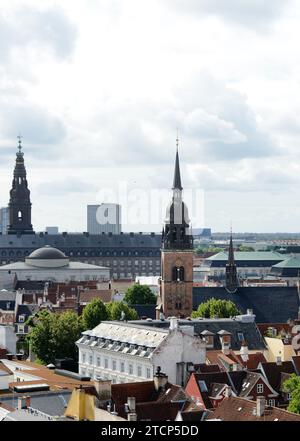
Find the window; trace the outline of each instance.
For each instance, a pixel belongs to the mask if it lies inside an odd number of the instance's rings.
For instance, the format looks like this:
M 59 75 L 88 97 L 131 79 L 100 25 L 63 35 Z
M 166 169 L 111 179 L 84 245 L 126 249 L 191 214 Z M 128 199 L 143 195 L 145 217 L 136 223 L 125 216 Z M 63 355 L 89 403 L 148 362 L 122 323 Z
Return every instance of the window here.
M 92 365 L 93 363 L 93 357 L 91 354 L 89 357 L 89 364 Z
M 121 362 L 120 365 L 120 371 L 123 372 L 125 371 L 125 366 L 124 362 Z
M 18 333 L 20 334 L 24 334 L 24 325 L 18 325 Z
M 201 380 L 200 379 L 199 384 L 201 392 L 208 392 L 207 386 L 205 381 Z
M 86 355 L 84 352 L 82 355 L 82 363 L 85 363 L 86 361 Z
M 151 373 L 150 368 L 147 368 L 146 371 L 146 376 L 147 378 L 151 378 Z
M 291 399 L 291 393 L 288 393 L 287 396 L 287 400 L 290 401 Z
M 116 370 L 116 360 L 113 360 L 112 363 L 112 369 L 115 370 Z
M 131 364 L 129 364 L 128 368 L 128 372 L 131 376 L 133 373 L 133 365 Z
M 273 406 L 274 408 L 275 404 L 275 400 L 274 399 L 270 399 L 269 402 L 269 406 Z
M 238 335 L 238 339 L 240 342 L 245 341 L 244 334 L 240 332 L 238 332 L 237 335 Z
M 262 394 L 264 390 L 264 388 L 263 384 L 259 383 L 258 385 L 257 383 L 257 392 L 258 394 Z
M 100 367 L 100 363 L 101 361 L 99 356 L 97 356 L 97 367 Z
M 25 316 L 24 315 L 20 315 L 19 317 L 19 321 L 20 323 L 24 323 L 25 319 Z
M 138 377 L 141 377 L 142 375 L 142 368 L 143 367 L 139 366 L 137 368 L 137 373 Z
M 105 359 L 104 362 L 104 367 L 107 368 L 108 368 L 108 359 Z

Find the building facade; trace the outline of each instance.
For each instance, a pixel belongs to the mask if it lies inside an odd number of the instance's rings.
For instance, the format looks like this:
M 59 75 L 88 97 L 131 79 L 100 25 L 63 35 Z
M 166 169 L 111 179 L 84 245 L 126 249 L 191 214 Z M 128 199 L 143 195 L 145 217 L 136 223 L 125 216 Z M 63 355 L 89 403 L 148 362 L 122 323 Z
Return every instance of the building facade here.
M 122 322 L 103 322 L 93 329 L 82 333 L 82 337 L 76 343 L 79 350 L 79 373 L 95 379 L 110 380 L 114 383 L 123 383 L 149 380 L 153 378 L 158 366 L 167 374 L 170 381 L 177 384 L 184 384 L 188 363 L 205 363 L 205 344 L 200 337 L 195 337 L 193 327 L 179 327 L 176 318 L 170 324 L 169 329 L 164 329 Z
M 103 233 L 121 234 L 121 206 L 118 204 L 107 203 L 103 203 L 99 205 L 87 205 L 87 230 L 89 234 L 99 235 Z

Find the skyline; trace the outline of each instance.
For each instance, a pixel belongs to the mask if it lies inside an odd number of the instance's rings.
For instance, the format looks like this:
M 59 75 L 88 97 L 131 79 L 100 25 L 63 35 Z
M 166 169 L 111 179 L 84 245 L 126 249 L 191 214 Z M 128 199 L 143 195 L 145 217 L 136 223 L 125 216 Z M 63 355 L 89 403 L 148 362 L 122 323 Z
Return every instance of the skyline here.
M 300 13 L 294 0 L 274 1 L 269 5 L 254 0 L 228 8 L 235 0 L 226 0 L 223 7 L 213 1 L 204 0 L 181 2 L 168 0 L 147 2 L 129 1 L 74 2 L 71 6 L 65 1 L 1 1 L 0 30 L 1 77 L 0 82 L 0 182 L 1 186 L 0 205 L 7 206 L 17 143 L 16 136 L 22 133 L 27 172 L 33 207 L 32 220 L 35 229 L 40 230 L 49 225 L 59 225 L 61 231 L 85 231 L 86 205 L 102 202 L 96 198 L 102 188 L 115 188 L 118 182 L 126 180 L 129 189 L 171 188 L 177 126 L 179 131 L 183 188 L 204 190 L 204 226 L 200 222 L 194 227 L 211 227 L 213 231 L 227 231 L 232 219 L 234 232 L 299 232 L 300 208 L 297 202 L 300 185 L 299 122 L 297 115 L 300 107 L 298 75 L 300 64 L 297 60 Z

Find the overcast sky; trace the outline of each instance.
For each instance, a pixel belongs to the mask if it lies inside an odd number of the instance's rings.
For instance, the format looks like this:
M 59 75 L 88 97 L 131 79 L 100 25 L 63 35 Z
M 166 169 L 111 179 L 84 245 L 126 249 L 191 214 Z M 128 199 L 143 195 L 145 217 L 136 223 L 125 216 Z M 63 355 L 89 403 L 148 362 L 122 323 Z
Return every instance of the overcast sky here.
M 46 225 L 59 225 L 61 231 L 86 231 L 86 205 L 101 202 L 110 190 L 112 202 L 120 200 L 120 189 L 127 188 L 130 215 L 124 231 L 158 230 L 164 217 L 147 215 L 141 223 L 133 209 L 136 190 L 143 203 L 154 189 L 169 189 L 172 184 L 177 127 L 180 140 L 179 147 L 184 188 L 194 194 L 194 206 L 189 206 L 194 227 L 212 227 L 213 231 L 228 231 L 231 220 L 235 231 L 273 232 L 278 231 L 300 232 L 300 6 L 297 0 L 48 0 L 0 0 L 0 205 L 8 204 L 18 133 L 22 135 L 33 209 L 32 217 L 35 230 L 43 230 Z M 151 213 L 151 195 L 147 213 Z

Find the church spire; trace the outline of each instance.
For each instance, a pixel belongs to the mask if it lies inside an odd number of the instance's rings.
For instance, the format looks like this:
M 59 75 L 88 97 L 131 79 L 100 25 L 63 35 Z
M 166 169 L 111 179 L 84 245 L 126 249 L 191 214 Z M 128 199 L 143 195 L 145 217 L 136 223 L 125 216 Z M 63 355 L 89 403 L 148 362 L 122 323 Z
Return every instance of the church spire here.
M 34 233 L 31 222 L 31 212 L 30 189 L 29 191 L 26 175 L 26 169 L 24 163 L 24 154 L 22 150 L 21 134 L 18 137 L 18 150 L 16 154 L 16 160 L 9 203 L 9 221 L 8 234 L 32 234 Z
M 172 190 L 177 189 L 181 191 L 183 189 L 181 183 L 180 166 L 179 162 L 178 147 L 179 140 L 178 139 L 178 135 L 177 133 L 176 144 L 176 150 L 175 167 L 174 174 L 173 185 Z
M 228 261 L 226 265 L 226 275 L 225 286 L 226 290 L 230 293 L 234 293 L 237 291 L 238 287 L 238 282 L 237 269 L 234 258 L 234 251 L 232 237 L 232 229 L 231 229 L 229 245 L 228 254 Z

